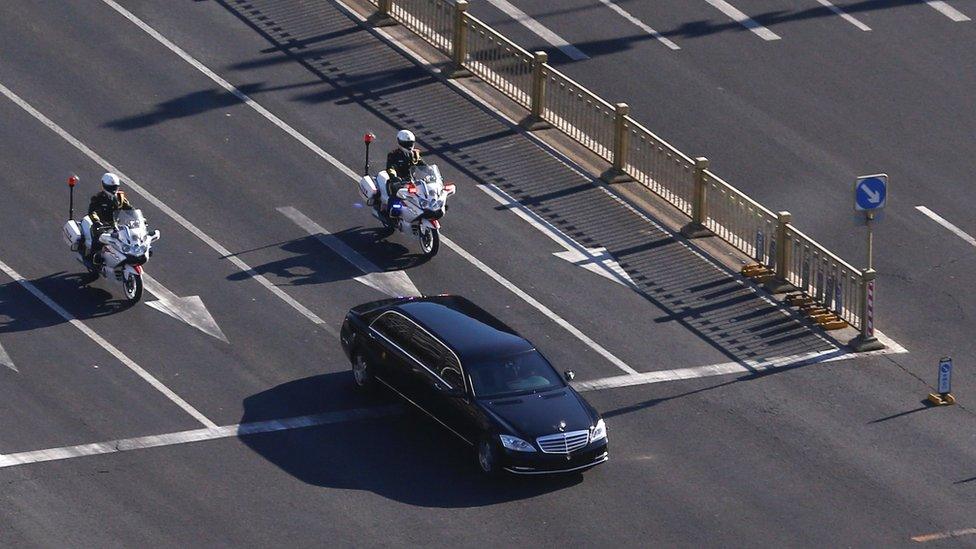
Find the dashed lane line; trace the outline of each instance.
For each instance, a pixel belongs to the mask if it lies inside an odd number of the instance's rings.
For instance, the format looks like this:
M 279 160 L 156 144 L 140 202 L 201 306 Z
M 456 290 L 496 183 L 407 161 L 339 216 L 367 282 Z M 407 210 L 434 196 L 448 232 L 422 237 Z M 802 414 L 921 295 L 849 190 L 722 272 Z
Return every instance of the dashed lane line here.
M 0 84 L 0 93 L 5 96 L 61 137 L 94 162 L 107 171 L 116 173 L 131 190 L 153 205 L 222 256 L 228 259 L 243 272 L 255 280 L 280 299 L 311 321 L 332 334 L 338 336 L 336 330 L 317 315 L 276 286 L 227 249 L 134 181 L 102 157 L 2 84 Z
M 940 0 L 926 0 L 926 4 L 955 22 L 963 22 L 970 21 L 970 18 L 944 1 Z
M 779 40 L 781 37 L 767 28 L 761 25 L 741 11 L 724 0 L 704 0 L 731 19 L 737 22 L 761 38 L 768 41 Z
M 0 260 L 0 270 L 32 294 L 39 300 L 73 326 L 117 359 L 133 372 L 202 424 L 209 429 L 217 426 L 209 419 L 130 358 L 86 325 L 74 317 L 66 310 L 41 291 L 32 283 L 23 278 L 20 274 Z
M 672 50 L 680 50 L 681 48 L 671 40 L 661 34 L 656 30 L 647 25 L 642 21 L 625 10 L 611 0 L 598 0 L 604 5 L 631 23 L 636 26 L 667 47 Z
M 817 0 L 817 2 L 826 7 L 846 21 L 863 31 L 871 31 L 871 28 L 859 20 L 849 14 L 848 14 L 828 0 Z
M 226 438 L 321 426 L 384 417 L 399 413 L 401 407 L 395 406 L 364 408 L 279 419 L 222 426 L 212 425 L 206 428 L 155 435 L 30 451 L 0 455 L 0 468 L 44 462 L 115 453 Z
M 574 61 L 589 59 L 587 55 L 545 26 L 527 14 L 507 0 L 486 0 L 492 5 L 541 38 L 564 53 Z
M 925 206 L 920 205 L 915 207 L 917 210 L 948 230 L 972 246 L 976 247 L 976 238 L 975 238 L 950 222 L 937 214 Z
M 112 0 L 101 0 L 106 4 L 223 88 L 233 94 L 250 107 L 355 181 L 361 177 L 354 171 L 316 145 L 309 139 L 198 61 L 133 14 Z M 635 370 L 528 294 L 449 239 L 442 236 L 440 241 L 473 265 L 565 329 L 593 350 L 627 373 L 637 373 Z M 272 285 L 278 292 L 282 291 Z

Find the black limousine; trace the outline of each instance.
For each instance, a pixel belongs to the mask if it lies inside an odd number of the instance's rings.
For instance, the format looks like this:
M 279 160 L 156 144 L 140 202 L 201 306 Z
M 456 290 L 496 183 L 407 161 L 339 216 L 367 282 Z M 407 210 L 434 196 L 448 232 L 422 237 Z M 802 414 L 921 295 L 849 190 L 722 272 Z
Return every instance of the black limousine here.
M 535 474 L 580 471 L 608 461 L 607 431 L 602 417 L 566 382 L 572 371 L 561 376 L 532 344 L 496 318 L 461 296 L 437 296 L 433 297 L 389 299 L 360 305 L 350 310 L 343 323 L 340 336 L 343 348 L 350 360 L 356 385 L 365 388 L 380 384 L 387 387 L 474 448 L 479 468 L 488 475 L 503 471 L 520 474 Z

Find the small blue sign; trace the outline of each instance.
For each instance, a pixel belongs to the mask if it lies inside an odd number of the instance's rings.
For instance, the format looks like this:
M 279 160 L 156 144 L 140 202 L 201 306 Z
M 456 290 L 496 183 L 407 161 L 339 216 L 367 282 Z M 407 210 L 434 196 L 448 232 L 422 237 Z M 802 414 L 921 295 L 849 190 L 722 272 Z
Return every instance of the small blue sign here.
M 888 176 L 885 174 L 875 174 L 877 175 L 862 176 L 857 179 L 854 190 L 855 197 L 855 211 L 876 211 L 885 207 L 887 196 Z
M 952 359 L 948 357 L 940 359 L 939 368 L 938 391 L 943 394 L 952 392 L 951 391 Z

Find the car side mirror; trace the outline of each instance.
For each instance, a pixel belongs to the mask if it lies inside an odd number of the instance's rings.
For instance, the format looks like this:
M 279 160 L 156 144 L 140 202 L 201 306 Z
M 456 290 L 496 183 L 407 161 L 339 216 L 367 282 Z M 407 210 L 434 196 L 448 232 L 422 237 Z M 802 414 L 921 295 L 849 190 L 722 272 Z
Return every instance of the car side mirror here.
M 575 372 L 571 370 L 565 370 L 563 374 L 566 381 L 569 382 L 573 381 L 575 378 Z

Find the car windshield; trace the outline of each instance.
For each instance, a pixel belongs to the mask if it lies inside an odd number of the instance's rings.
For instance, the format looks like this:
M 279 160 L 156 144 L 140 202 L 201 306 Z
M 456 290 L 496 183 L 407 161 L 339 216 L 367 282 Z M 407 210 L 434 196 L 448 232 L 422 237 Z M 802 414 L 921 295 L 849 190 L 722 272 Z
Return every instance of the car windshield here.
M 554 369 L 538 351 L 534 350 L 465 366 L 475 393 L 478 398 L 493 398 L 546 391 L 565 386 L 564 382 Z

